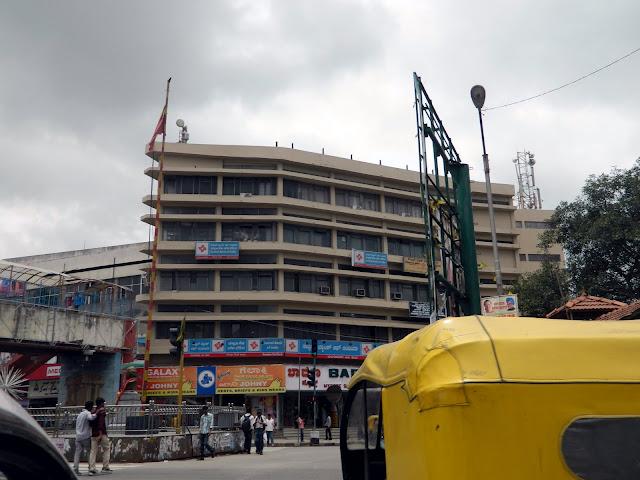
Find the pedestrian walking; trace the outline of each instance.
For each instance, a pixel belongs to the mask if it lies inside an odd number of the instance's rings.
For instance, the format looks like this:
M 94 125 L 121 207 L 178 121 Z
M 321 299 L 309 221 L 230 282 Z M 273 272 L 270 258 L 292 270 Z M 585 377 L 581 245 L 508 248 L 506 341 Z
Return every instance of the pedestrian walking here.
M 76 433 L 74 459 L 74 472 L 80 476 L 79 465 L 81 454 L 85 451 L 90 451 L 92 430 L 90 422 L 96 420 L 96 415 L 91 413 L 94 405 L 93 401 L 86 401 L 84 408 L 76 418 Z
M 246 413 L 241 417 L 240 421 L 241 429 L 244 435 L 244 453 L 251 454 L 251 443 L 253 430 L 254 418 L 251 413 L 251 409 L 247 408 Z
M 91 445 L 91 449 L 89 459 L 89 475 L 97 475 L 96 462 L 97 451 L 100 446 L 103 448 L 102 467 L 102 472 L 110 472 L 112 471 L 109 465 L 110 457 L 110 440 L 107 433 L 105 400 L 102 398 L 96 398 L 95 407 L 93 413 L 96 417 L 91 424 L 92 428 Z
M 274 442 L 273 438 L 275 426 L 275 418 L 273 418 L 271 414 L 268 414 L 267 416 L 265 429 L 267 437 L 267 446 L 273 446 Z
M 256 416 L 254 420 L 255 444 L 256 448 L 256 453 L 263 456 L 264 441 L 264 437 L 267 419 L 262 415 L 262 411 L 258 410 Z
M 297 424 L 299 430 L 300 442 L 304 442 L 304 431 L 305 423 L 303 418 L 299 416 L 298 416 L 296 420 Z
M 204 460 L 205 448 L 211 453 L 211 458 L 215 458 L 215 449 L 210 446 L 208 442 L 210 433 L 213 423 L 213 415 L 208 412 L 208 406 L 203 406 L 199 424 L 200 444 L 200 456 L 199 460 Z
M 332 419 L 330 415 L 327 415 L 327 416 L 324 423 L 325 431 L 325 440 L 332 440 L 332 434 L 331 429 L 332 423 Z

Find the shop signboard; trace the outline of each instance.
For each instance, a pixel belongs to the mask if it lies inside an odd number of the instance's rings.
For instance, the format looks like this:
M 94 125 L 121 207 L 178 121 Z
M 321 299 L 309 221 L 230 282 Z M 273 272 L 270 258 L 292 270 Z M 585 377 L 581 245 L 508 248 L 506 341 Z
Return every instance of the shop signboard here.
M 44 364 L 39 367 L 34 371 L 30 374 L 26 376 L 29 381 L 38 380 L 55 380 L 59 379 L 61 370 L 61 364 Z
M 147 392 L 147 396 L 177 396 L 178 392 L 178 387 L 179 367 L 150 367 L 147 371 L 148 375 Z M 195 396 L 197 385 L 197 367 L 189 366 L 183 368 L 183 375 L 182 394 L 188 396 Z
M 216 367 L 208 366 L 202 367 L 197 367 L 197 381 L 196 394 L 199 396 L 213 396 L 216 392 Z
M 430 319 L 432 311 L 431 304 L 427 302 L 409 302 L 409 317 L 413 319 Z
M 352 266 L 355 267 L 375 269 L 386 269 L 388 265 L 388 257 L 386 253 L 352 249 Z
M 9 278 L 0 278 L 0 295 L 7 297 L 12 297 L 23 296 L 25 292 L 25 283 L 21 281 L 14 280 Z
M 316 391 L 326 391 L 331 387 L 335 386 L 339 387 L 342 391 L 346 391 L 349 383 L 352 377 L 358 370 L 358 366 L 320 365 L 316 365 L 316 377 L 318 381 Z M 286 365 L 286 385 L 287 391 L 312 391 L 314 388 L 308 385 L 307 374 L 309 370 L 313 368 L 311 365 L 303 365 L 300 369 L 298 365 Z
M 250 366 L 216 366 L 216 393 L 221 394 L 267 394 L 282 393 L 286 391 L 285 374 L 285 369 L 284 365 L 254 365 Z
M 187 339 L 185 346 L 185 358 L 217 358 L 240 357 L 312 357 L 311 347 L 312 343 L 310 339 L 258 338 L 254 339 L 238 338 L 230 339 Z M 318 358 L 333 359 L 363 359 L 380 343 L 366 342 L 331 341 L 322 340 L 318 344 Z
M 229 241 L 195 241 L 195 256 L 196 260 L 214 260 L 235 259 L 239 259 L 239 242 Z
M 488 297 L 483 297 L 481 301 L 482 315 L 488 316 L 511 317 L 515 317 L 519 316 L 518 305 L 518 299 L 517 294 L 510 294 L 508 295 L 504 295 Z
M 427 274 L 427 262 L 425 258 L 421 257 L 403 257 L 403 271 L 408 273 L 412 273 Z
M 55 379 L 53 380 L 33 380 L 29 381 L 27 396 L 30 399 L 57 398 L 58 396 L 58 391 L 59 379 Z
M 185 358 L 204 357 L 212 358 L 235 357 L 257 357 L 284 356 L 285 348 L 285 338 L 258 338 L 254 339 L 238 338 L 232 338 L 228 339 L 187 339 L 185 347 Z

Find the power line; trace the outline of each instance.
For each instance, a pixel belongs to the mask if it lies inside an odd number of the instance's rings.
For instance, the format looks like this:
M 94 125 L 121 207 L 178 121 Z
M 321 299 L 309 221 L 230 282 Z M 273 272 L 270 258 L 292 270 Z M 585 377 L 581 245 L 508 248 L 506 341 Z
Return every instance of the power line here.
M 640 51 L 640 47 L 618 58 L 609 63 L 574 80 L 552 89 L 543 92 L 530 97 L 508 103 L 501 105 L 485 108 L 482 111 L 486 111 L 503 108 L 526 102 L 546 95 L 552 93 L 579 82 L 604 70 Z

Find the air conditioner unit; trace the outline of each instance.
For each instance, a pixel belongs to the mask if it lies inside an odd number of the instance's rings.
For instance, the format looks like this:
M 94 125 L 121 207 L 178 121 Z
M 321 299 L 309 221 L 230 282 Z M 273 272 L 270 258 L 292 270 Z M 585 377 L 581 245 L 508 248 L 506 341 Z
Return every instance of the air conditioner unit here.
M 324 295 L 330 295 L 331 293 L 331 288 L 328 286 L 320 286 L 319 289 L 319 294 Z
M 392 300 L 397 301 L 402 300 L 403 297 L 401 292 L 392 292 Z
M 366 296 L 366 292 L 365 289 L 361 288 L 357 288 L 359 289 L 354 289 L 353 294 L 356 297 L 364 297 Z
M 252 193 L 246 192 L 242 193 L 240 193 L 240 196 L 244 198 L 252 197 Z

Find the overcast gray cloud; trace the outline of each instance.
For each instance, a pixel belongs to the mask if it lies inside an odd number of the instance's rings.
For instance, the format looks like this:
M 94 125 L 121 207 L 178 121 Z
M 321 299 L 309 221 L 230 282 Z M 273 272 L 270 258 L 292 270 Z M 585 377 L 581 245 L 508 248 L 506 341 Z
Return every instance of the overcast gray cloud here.
M 0 180 L 0 258 L 147 239 L 147 229 L 138 219 L 145 209 L 140 200 L 150 187 L 142 172 L 150 162 L 142 153 L 162 106 L 164 82 L 173 75 L 169 120 L 169 139 L 176 139 L 175 118 L 186 118 L 193 143 L 266 144 L 294 142 L 297 148 L 326 152 L 395 166 L 417 165 L 411 75 L 415 69 L 421 76 L 462 158 L 473 166 L 472 176 L 481 179 L 478 126 L 468 92 L 473 83 L 484 83 L 488 92 L 487 105 L 499 104 L 557 86 L 640 46 L 636 19 L 640 17 L 640 3 L 633 1 L 513 1 L 501 0 L 444 2 L 362 1 L 291 1 L 269 2 L 85 2 L 4 2 L 0 8 L 0 137 L 4 158 Z M 516 178 L 511 160 L 522 147 L 537 153 L 537 175 L 546 207 L 574 197 L 587 174 L 630 165 L 640 153 L 637 140 L 640 123 L 636 113 L 640 98 L 637 83 L 640 54 L 569 89 L 512 108 L 487 112 L 485 119 L 494 180 L 513 183 Z

